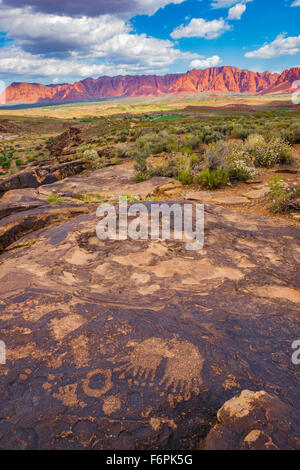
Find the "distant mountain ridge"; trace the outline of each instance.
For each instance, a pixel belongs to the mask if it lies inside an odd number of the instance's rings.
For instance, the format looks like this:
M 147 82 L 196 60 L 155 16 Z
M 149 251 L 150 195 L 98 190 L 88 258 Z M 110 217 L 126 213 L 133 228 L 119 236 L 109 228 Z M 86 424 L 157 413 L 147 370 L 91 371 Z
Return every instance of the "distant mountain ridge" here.
M 194 69 L 186 73 L 172 74 L 161 76 L 152 75 L 134 76 L 118 76 L 114 77 L 102 76 L 97 79 L 89 78 L 71 84 L 45 85 L 34 83 L 12 83 L 6 90 L 6 103 L 22 104 L 43 103 L 61 103 L 79 100 L 89 100 L 112 97 L 125 97 L 160 96 L 164 94 L 188 94 L 204 92 L 221 93 L 236 93 L 265 94 L 291 92 L 293 82 L 300 79 L 300 68 L 296 67 L 286 70 L 280 74 L 267 72 L 258 73 L 229 66 L 209 68 L 204 70 Z

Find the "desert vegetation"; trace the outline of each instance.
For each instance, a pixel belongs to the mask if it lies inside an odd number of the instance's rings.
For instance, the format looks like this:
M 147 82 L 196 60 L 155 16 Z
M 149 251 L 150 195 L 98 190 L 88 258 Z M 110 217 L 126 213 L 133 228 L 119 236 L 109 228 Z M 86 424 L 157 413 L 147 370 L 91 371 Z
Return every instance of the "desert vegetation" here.
M 117 114 L 109 117 L 95 116 L 58 120 L 47 119 L 47 126 L 43 127 L 41 119 L 32 118 L 31 128 L 19 117 L 16 122 L 16 132 L 3 136 L 0 142 L 0 169 L 3 176 L 10 175 L 28 168 L 42 167 L 47 164 L 61 164 L 65 162 L 82 161 L 95 170 L 114 165 L 120 165 L 127 162 L 134 165 L 134 181 L 138 183 L 157 177 L 173 178 L 179 182 L 186 191 L 190 186 L 194 190 L 225 190 L 260 180 L 265 171 L 269 172 L 268 180 L 272 179 L 272 171 L 276 171 L 285 166 L 295 168 L 298 163 L 295 159 L 295 148 L 300 142 L 300 117 L 293 109 L 282 107 L 252 110 L 252 113 L 227 111 L 221 114 L 219 110 L 208 112 L 153 112 L 134 114 Z M 283 213 L 297 210 L 297 204 L 291 203 L 295 198 L 295 191 L 280 190 L 281 183 L 269 183 L 269 190 L 273 197 L 272 201 L 264 204 L 271 213 Z M 100 201 L 97 194 L 78 195 L 78 200 L 88 203 Z M 62 133 L 62 129 L 68 129 Z

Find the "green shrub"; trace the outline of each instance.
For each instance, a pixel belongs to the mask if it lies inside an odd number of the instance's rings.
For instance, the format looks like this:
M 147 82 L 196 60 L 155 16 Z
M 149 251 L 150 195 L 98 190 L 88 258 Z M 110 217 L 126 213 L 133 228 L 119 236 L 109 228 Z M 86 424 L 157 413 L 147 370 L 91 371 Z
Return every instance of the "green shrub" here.
M 46 200 L 48 202 L 46 203 L 53 204 L 58 204 L 63 202 L 59 197 L 57 194 L 52 194 L 48 196 Z
M 245 139 L 251 134 L 251 130 L 244 127 L 242 127 L 236 126 L 238 127 L 234 127 L 231 132 L 231 137 L 239 139 Z
M 289 128 L 291 129 L 281 131 L 281 138 L 290 144 L 299 144 L 300 142 L 300 128 L 298 127 L 296 128 Z
M 178 147 L 178 138 L 174 135 L 170 134 L 166 131 L 162 131 L 158 133 L 148 133 L 140 137 L 135 141 L 139 149 L 142 150 L 146 148 L 150 150 L 150 154 L 159 154 L 163 152 L 170 152 L 176 150 Z
M 223 137 L 221 133 L 217 132 L 207 132 L 209 133 L 205 133 L 203 137 L 203 142 L 206 144 L 214 143 L 222 139 Z
M 293 154 L 292 147 L 286 142 L 279 138 L 277 138 L 272 140 L 269 144 L 270 145 L 277 149 L 278 156 L 277 159 L 277 163 L 282 164 L 291 164 L 293 161 Z
M 178 155 L 168 159 L 159 165 L 153 166 L 150 165 L 148 168 L 149 176 L 151 177 L 156 176 L 160 176 L 172 178 L 176 178 L 184 184 L 191 184 L 193 181 L 193 177 L 192 172 L 198 162 L 198 158 L 195 154 L 189 155 Z
M 185 170 L 184 170 L 180 172 L 179 171 L 178 177 L 177 177 L 180 182 L 185 185 L 187 185 L 192 184 L 193 180 L 193 176 L 192 175 L 189 171 Z
M 245 142 L 245 150 L 249 153 L 255 152 L 255 151 L 257 147 L 265 145 L 265 140 L 263 136 L 259 134 L 250 134 Z
M 147 160 L 150 154 L 148 149 L 147 148 L 143 149 L 145 150 L 135 151 L 132 153 L 132 157 L 135 161 L 134 169 L 135 171 L 135 176 L 134 178 L 136 182 L 141 182 L 146 180 L 149 179 L 149 171 L 147 163 Z
M 192 150 L 196 150 L 194 149 L 198 148 L 199 144 L 202 143 L 202 139 L 198 136 L 190 134 L 190 135 L 185 136 L 183 140 L 184 147 L 187 147 L 191 149 Z
M 288 203 L 291 199 L 292 193 L 288 192 L 286 183 L 279 177 L 277 176 L 272 179 L 268 181 L 268 183 L 270 190 L 270 199 L 271 197 L 270 209 L 275 213 L 285 212 L 288 206 Z
M 226 170 L 222 169 L 218 169 L 211 171 L 208 169 L 200 173 L 196 178 L 196 182 L 199 184 L 209 188 L 209 189 L 214 190 L 224 185 L 228 182 L 229 176 L 228 172 Z
M 81 201 L 87 203 L 95 203 L 100 202 L 103 200 L 103 196 L 102 196 L 98 193 L 88 193 L 84 194 L 77 194 L 73 195 L 73 198 Z

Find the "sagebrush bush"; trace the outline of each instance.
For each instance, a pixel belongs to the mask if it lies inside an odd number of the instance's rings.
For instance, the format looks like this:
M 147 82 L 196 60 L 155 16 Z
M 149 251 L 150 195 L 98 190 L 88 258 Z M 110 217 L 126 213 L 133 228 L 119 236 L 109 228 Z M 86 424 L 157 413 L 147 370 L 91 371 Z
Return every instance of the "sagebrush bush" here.
M 173 178 L 177 179 L 184 184 L 191 184 L 193 180 L 193 176 L 192 171 L 198 163 L 198 159 L 195 154 L 189 155 L 178 155 L 168 159 L 164 162 L 158 165 L 154 166 L 149 165 L 148 172 L 150 177 L 157 176 L 161 176 Z
M 163 152 L 170 152 L 178 149 L 178 137 L 168 132 L 164 130 L 158 133 L 150 133 L 143 135 L 136 140 L 136 143 L 139 149 L 143 149 L 148 148 L 151 154 L 159 154 Z
M 82 158 L 87 161 L 95 161 L 99 159 L 99 156 L 97 151 L 93 149 L 88 149 L 83 151 Z
M 251 133 L 251 129 L 248 129 L 244 127 L 239 126 L 235 126 L 231 131 L 231 137 L 238 139 L 246 139 Z
M 204 132 L 204 133 L 202 141 L 206 144 L 214 143 L 220 141 L 223 137 L 223 136 L 220 132 L 216 132 L 212 131 L 213 132 L 208 131 Z
M 246 181 L 252 179 L 256 173 L 251 155 L 245 150 L 243 144 L 235 143 L 232 142 L 227 144 L 227 153 L 225 157 L 225 168 L 228 172 L 230 178 L 242 181 Z
M 291 127 L 292 128 L 286 129 L 281 131 L 281 138 L 290 144 L 299 144 L 300 142 L 300 129 L 299 127 L 295 128 Z
M 265 145 L 265 140 L 263 136 L 259 134 L 253 134 L 249 135 L 245 142 L 244 147 L 247 152 L 251 154 L 254 150 L 255 151 L 257 147 L 261 145 Z
M 205 159 L 207 168 L 212 171 L 217 169 L 224 168 L 225 164 L 225 158 L 227 153 L 227 149 L 228 147 L 226 143 L 227 142 L 221 141 L 220 142 L 213 144 L 210 145 L 207 150 L 205 154 Z
M 227 171 L 230 178 L 245 181 L 251 179 L 255 174 L 252 157 L 244 149 L 243 144 L 232 142 L 227 142 L 221 141 L 217 143 L 210 145 L 205 156 L 207 168 L 211 171 L 219 169 L 223 169 Z
M 129 156 L 130 148 L 130 146 L 125 143 L 119 143 L 115 145 L 114 150 L 115 156 L 118 158 L 125 158 Z
M 284 164 L 291 164 L 293 160 L 293 153 L 292 148 L 288 143 L 284 141 L 280 138 L 273 138 L 269 143 L 269 145 L 277 151 L 277 162 L 275 163 Z

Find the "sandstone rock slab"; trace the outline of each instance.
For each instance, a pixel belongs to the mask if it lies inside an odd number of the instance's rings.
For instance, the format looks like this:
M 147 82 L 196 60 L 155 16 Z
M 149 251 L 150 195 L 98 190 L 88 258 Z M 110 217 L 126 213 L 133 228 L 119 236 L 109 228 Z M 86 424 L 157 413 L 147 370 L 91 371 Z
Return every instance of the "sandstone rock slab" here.
M 206 202 L 215 204 L 232 205 L 247 204 L 251 201 L 246 197 L 240 196 L 230 196 L 216 192 L 212 191 L 196 191 L 194 192 L 190 192 L 185 195 L 186 200 L 191 200 L 198 201 L 204 203 Z
M 184 241 L 127 240 L 120 242 L 116 240 L 99 241 L 95 231 L 98 220 L 93 212 L 54 220 L 48 225 L 38 226 L 18 239 L 16 248 L 0 255 L 0 321 L 1 339 L 7 346 L 7 363 L 0 367 L 0 449 L 191 449 L 197 447 L 199 438 L 204 440 L 216 422 L 217 412 L 224 403 L 244 390 L 265 391 L 285 403 L 291 403 L 295 414 L 299 412 L 300 369 L 291 363 L 292 345 L 299 333 L 299 304 L 294 296 L 273 297 L 274 287 L 267 290 L 265 286 L 278 286 L 296 291 L 299 286 L 297 267 L 299 263 L 299 228 L 276 226 L 268 219 L 246 217 L 212 205 L 205 205 L 205 242 L 203 250 L 187 253 Z M 256 424 L 242 436 L 249 447 L 254 441 L 266 442 L 266 433 L 278 447 L 278 442 L 269 429 L 262 429 Z M 294 435 L 295 425 L 288 428 L 290 441 L 282 441 L 281 448 L 292 446 L 300 448 Z M 265 289 L 263 298 L 255 294 L 258 286 Z M 240 438 L 238 446 L 245 445 Z

